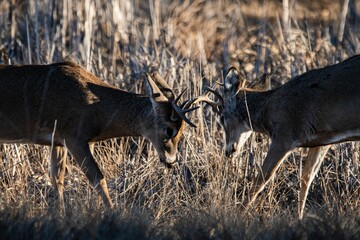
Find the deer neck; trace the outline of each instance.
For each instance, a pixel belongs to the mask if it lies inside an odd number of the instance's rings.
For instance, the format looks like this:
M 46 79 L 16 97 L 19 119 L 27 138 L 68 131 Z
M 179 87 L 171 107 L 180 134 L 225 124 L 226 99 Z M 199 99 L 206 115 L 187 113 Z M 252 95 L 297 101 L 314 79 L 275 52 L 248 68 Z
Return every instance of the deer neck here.
M 103 126 L 99 126 L 100 130 L 96 140 L 102 140 L 117 137 L 134 136 L 145 136 L 149 129 L 154 128 L 154 121 L 155 117 L 154 110 L 152 106 L 150 98 L 142 95 L 122 91 L 114 89 L 114 91 L 110 94 L 103 95 L 97 104 L 102 111 L 98 111 L 98 117 Z
M 267 127 L 266 112 L 267 106 L 272 95 L 275 93 L 276 89 L 268 91 L 244 91 L 243 95 L 244 96 L 240 98 L 241 104 L 243 107 L 242 114 L 246 114 L 249 122 L 249 126 L 251 127 L 253 131 L 261 133 L 267 133 Z

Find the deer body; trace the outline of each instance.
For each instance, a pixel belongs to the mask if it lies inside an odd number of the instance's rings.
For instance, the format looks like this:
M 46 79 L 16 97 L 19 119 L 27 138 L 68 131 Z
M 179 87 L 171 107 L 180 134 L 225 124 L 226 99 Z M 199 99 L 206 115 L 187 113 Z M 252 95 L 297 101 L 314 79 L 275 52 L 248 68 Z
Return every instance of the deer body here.
M 113 88 L 82 69 L 71 63 L 59 63 L 61 64 L 30 66 L 4 66 L 0 68 L 1 78 L 0 99 L 1 103 L 0 116 L 0 124 L 1 140 L 6 143 L 16 142 L 52 145 L 52 133 L 54 132 L 54 145 L 63 146 L 62 140 L 68 137 L 75 137 L 88 142 L 102 140 L 118 136 L 140 136 L 143 131 L 142 124 L 132 124 L 138 120 L 146 124 L 145 118 L 151 115 L 152 108 L 150 98 Z M 145 113 L 139 116 L 139 112 L 135 112 L 137 106 L 142 106 Z M 56 129 L 53 128 L 56 121 Z
M 354 140 L 359 140 L 360 134 L 360 121 L 355 116 L 360 116 L 360 57 L 334 66 L 321 69 L 312 70 L 291 80 L 279 88 L 265 92 L 249 91 L 245 93 L 240 92 L 237 98 L 237 103 L 240 111 L 233 113 L 242 116 L 247 115 L 244 99 L 244 94 L 246 94 L 249 116 L 253 130 L 270 136 L 272 140 L 279 139 L 291 148 L 298 147 L 313 147 Z
M 48 145 L 54 146 L 50 166 L 53 183 L 57 189 L 60 197 L 60 203 L 63 208 L 63 188 L 66 159 L 66 150 L 68 149 L 82 169 L 91 183 L 96 187 L 107 205 L 113 206 L 106 184 L 105 179 L 89 149 L 89 143 L 116 137 L 131 136 L 143 136 L 148 138 L 154 145 L 162 161 L 169 165 L 176 161 L 177 144 L 183 132 L 184 119 L 183 110 L 174 109 L 174 94 L 168 85 L 156 74 L 152 76 L 147 75 L 151 97 L 145 96 L 120 90 L 105 83 L 76 64 L 67 62 L 45 65 L 26 65 L 20 66 L 0 65 L 0 143 L 26 143 Z M 161 92 L 165 89 L 171 94 L 167 97 Z M 187 113 L 190 109 L 185 109 Z
M 205 96 L 198 97 L 198 101 L 205 101 L 212 105 L 214 110 L 220 114 L 226 137 L 226 155 L 230 157 L 237 154 L 252 131 L 269 135 L 271 143 L 261 171 L 253 181 L 249 199 L 245 206 L 249 206 L 273 176 L 280 165 L 292 150 L 297 147 L 309 147 L 309 152 L 302 171 L 301 186 L 299 200 L 299 218 L 302 218 L 309 187 L 321 164 L 331 144 L 343 142 L 360 140 L 360 54 L 337 64 L 323 68 L 310 71 L 292 79 L 282 86 L 274 90 L 262 91 L 243 88 L 243 81 L 236 68 L 231 68 L 225 78 L 223 96 L 210 88 L 210 90 L 220 99 L 216 103 Z

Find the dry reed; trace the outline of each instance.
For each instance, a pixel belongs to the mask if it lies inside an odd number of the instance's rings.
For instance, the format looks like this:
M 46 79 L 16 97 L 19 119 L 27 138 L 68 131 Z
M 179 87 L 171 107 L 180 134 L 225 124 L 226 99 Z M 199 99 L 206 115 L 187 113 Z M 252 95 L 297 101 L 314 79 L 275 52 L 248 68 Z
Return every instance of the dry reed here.
M 192 239 L 204 238 L 219 239 L 247 237 L 252 238 L 304 238 L 313 236 L 354 238 L 359 237 L 359 217 L 355 213 L 360 211 L 359 143 L 348 143 L 333 145 L 310 189 L 303 223 L 296 221 L 297 200 L 299 189 L 299 165 L 305 156 L 304 150 L 295 151 L 277 172 L 276 177 L 258 198 L 252 210 L 245 213 L 241 211 L 241 204 L 247 196 L 251 178 L 262 164 L 268 145 L 268 138 L 254 134 L 239 158 L 227 160 L 223 153 L 223 133 L 215 115 L 205 106 L 191 116 L 198 126 L 195 130 L 187 128 L 179 149 L 179 163 L 172 169 L 167 169 L 159 163 L 156 152 L 146 139 L 138 138 L 115 139 L 94 144 L 95 156 L 109 183 L 110 193 L 116 205 L 114 212 L 105 211 L 99 198 L 74 162 L 69 160 L 65 182 L 66 218 L 58 218 L 52 210 L 56 196 L 47 175 L 49 148 L 41 146 L 5 144 L 0 146 L 0 232 L 5 237 L 23 238 L 24 232 L 29 231 L 37 236 L 53 238 L 102 237 L 113 238 L 122 237 Z M 336 16 L 340 15 L 343 5 L 330 1 L 326 4 L 291 1 L 288 13 L 283 13 L 282 6 L 278 1 L 172 1 L 107 1 L 95 0 L 73 1 L 0 1 L 0 46 L 3 63 L 8 64 L 48 63 L 69 60 L 79 63 L 105 81 L 120 88 L 135 92 L 143 92 L 143 73 L 157 68 L 178 94 L 185 87 L 190 88 L 185 97 L 192 97 L 201 94 L 204 88 L 223 78 L 223 72 L 231 65 L 237 66 L 249 82 L 264 73 L 272 74 L 271 85 L 275 87 L 292 77 L 311 69 L 332 64 L 360 51 L 360 31 L 356 27 L 360 20 L 360 3 L 350 1 L 346 17 L 339 22 Z M 132 230 L 140 229 L 137 236 Z M 106 235 L 111 230 L 115 231 L 113 235 Z

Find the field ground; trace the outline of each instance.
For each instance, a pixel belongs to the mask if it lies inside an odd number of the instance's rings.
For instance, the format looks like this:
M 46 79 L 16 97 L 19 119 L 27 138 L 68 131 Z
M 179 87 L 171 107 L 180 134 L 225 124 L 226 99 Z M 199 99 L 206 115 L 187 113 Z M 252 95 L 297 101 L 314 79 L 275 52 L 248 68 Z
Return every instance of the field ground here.
M 65 182 L 66 213 L 60 216 L 56 209 L 56 197 L 47 174 L 49 147 L 40 146 L 5 144 L 0 146 L 0 239 L 256 239 L 360 239 L 360 176 L 359 143 L 354 142 L 332 145 L 310 189 L 303 221 L 297 221 L 297 206 L 300 164 L 306 155 L 306 149 L 295 150 L 278 171 L 275 178 L 266 188 L 249 211 L 242 211 L 241 207 L 251 184 L 249 180 L 257 171 L 266 154 L 269 141 L 265 136 L 254 134 L 246 144 L 240 157 L 228 160 L 223 153 L 223 133 L 216 117 L 209 108 L 204 107 L 192 114 L 191 119 L 198 127 L 194 129 L 187 128 L 179 148 L 179 162 L 173 169 L 167 169 L 159 162 L 156 152 L 148 141 L 142 138 L 124 138 L 100 142 L 95 145 L 94 154 L 107 178 L 111 196 L 116 206 L 114 210 L 106 210 L 99 198 L 74 162 L 69 160 Z M 188 86 L 187 98 L 202 94 L 203 88 L 223 79 L 223 74 L 229 66 L 236 66 L 249 82 L 265 73 L 272 75 L 270 87 L 275 87 L 308 70 L 332 64 L 360 52 L 360 1 L 345 1 L 290 1 L 288 11 L 284 11 L 285 1 L 199 1 L 161 1 L 157 0 L 111 1 L 94 0 L 74 1 L 18 1 L 0 1 L 0 62 L 7 64 L 47 63 L 70 60 L 83 66 L 105 81 L 122 89 L 140 93 L 144 92 L 144 73 L 156 69 L 164 76 L 177 93 Z

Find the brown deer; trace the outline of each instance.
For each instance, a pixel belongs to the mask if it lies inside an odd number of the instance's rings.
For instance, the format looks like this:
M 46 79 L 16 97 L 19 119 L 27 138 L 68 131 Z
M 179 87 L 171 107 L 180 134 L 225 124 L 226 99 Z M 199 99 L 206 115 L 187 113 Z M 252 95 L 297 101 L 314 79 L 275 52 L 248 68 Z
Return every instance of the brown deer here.
M 177 105 L 185 90 L 176 98 L 172 90 L 158 73 L 147 74 L 146 78 L 149 86 L 150 97 L 120 90 L 107 84 L 79 66 L 70 62 L 64 62 L 47 65 L 0 65 L 0 143 L 23 143 L 47 145 L 51 146 L 51 152 L 50 173 L 52 182 L 58 193 L 61 208 L 64 208 L 63 191 L 67 152 L 68 149 L 88 179 L 101 195 L 104 201 L 109 207 L 113 206 L 105 179 L 89 149 L 89 143 L 117 137 L 132 136 L 142 136 L 148 138 L 152 143 L 160 156 L 160 160 L 169 167 L 175 162 L 178 143 L 183 133 L 185 122 L 194 127 L 185 114 L 197 108 L 189 108 L 187 101 L 181 105 Z
M 254 179 L 249 195 L 249 201 L 244 204 L 246 208 L 251 204 L 273 176 L 280 165 L 293 149 L 299 147 L 310 148 L 301 175 L 301 182 L 298 211 L 299 218 L 302 219 L 306 200 L 309 188 L 331 144 L 352 141 L 360 140 L 360 54 L 337 64 L 323 68 L 312 70 L 299 76 L 295 77 L 280 87 L 272 90 L 262 91 L 246 88 L 243 79 L 235 68 L 230 68 L 222 85 L 224 89 L 223 95 L 212 89 L 208 91 L 214 93 L 218 101 L 213 101 L 206 94 L 199 97 L 196 102 L 206 102 L 212 106 L 213 110 L 219 114 L 221 123 L 224 128 L 226 137 L 226 149 L 225 154 L 229 157 L 237 155 L 239 151 L 252 132 L 262 133 L 270 137 L 271 143 L 260 173 Z

